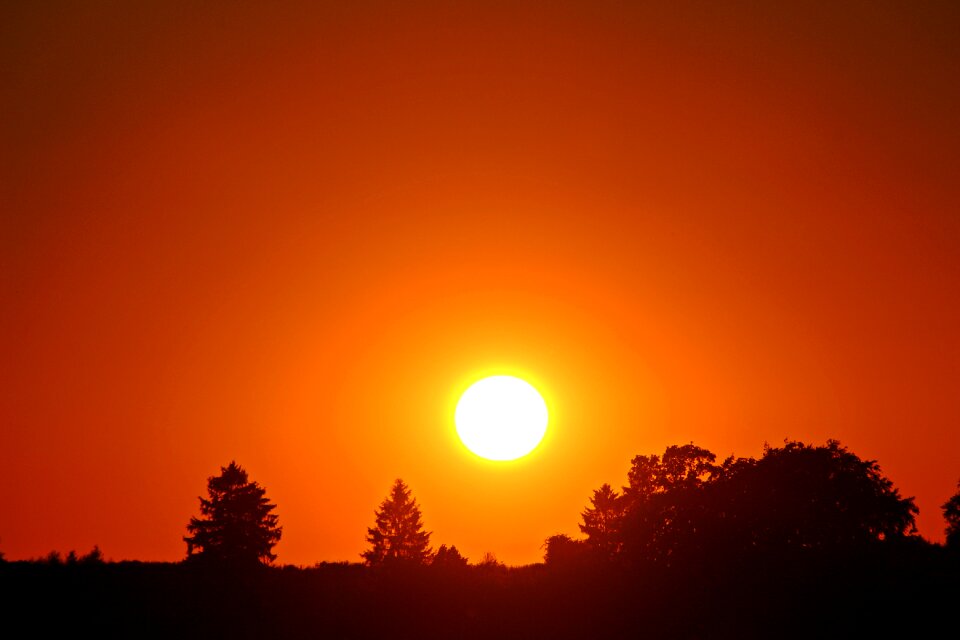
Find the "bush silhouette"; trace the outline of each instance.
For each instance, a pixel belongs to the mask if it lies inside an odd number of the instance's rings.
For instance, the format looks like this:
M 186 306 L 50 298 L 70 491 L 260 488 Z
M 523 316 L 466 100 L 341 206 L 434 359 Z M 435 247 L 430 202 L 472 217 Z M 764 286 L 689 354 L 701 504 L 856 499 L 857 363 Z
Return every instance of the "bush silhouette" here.
M 576 568 L 590 564 L 595 558 L 587 544 L 581 540 L 576 540 L 565 534 L 556 534 L 547 538 L 543 546 L 544 550 L 544 563 L 551 567 Z

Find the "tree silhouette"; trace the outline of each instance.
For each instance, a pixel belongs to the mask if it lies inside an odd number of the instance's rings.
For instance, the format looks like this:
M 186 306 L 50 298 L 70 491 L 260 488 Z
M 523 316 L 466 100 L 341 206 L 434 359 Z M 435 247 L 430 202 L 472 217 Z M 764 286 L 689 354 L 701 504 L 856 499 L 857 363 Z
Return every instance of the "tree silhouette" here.
M 725 516 L 722 528 L 753 548 L 774 548 L 786 546 L 801 548 L 838 548 L 904 536 L 915 532 L 915 515 L 918 511 L 911 498 L 902 498 L 889 479 L 883 476 L 876 461 L 861 459 L 832 439 L 824 446 L 813 446 L 798 442 L 787 442 L 780 448 L 766 447 L 760 460 L 743 462 L 727 461 L 723 481 L 719 483 L 710 503 L 723 508 Z
M 632 461 L 628 477 L 628 486 L 624 488 L 624 493 L 630 503 L 642 502 L 650 496 L 678 489 L 696 489 L 713 479 L 720 469 L 714 463 L 717 457 L 711 452 L 691 443 L 686 445 L 673 445 L 667 447 L 662 457 L 655 455 L 646 456 L 638 455 Z
M 960 549 L 960 482 L 958 482 L 958 490 L 942 507 L 947 525 L 946 530 L 946 543 L 948 547 Z
M 666 448 L 663 455 L 635 456 L 628 474 L 628 486 L 624 487 L 623 521 L 620 525 L 620 551 L 625 552 L 629 562 L 654 561 L 669 564 L 679 555 L 689 554 L 702 543 L 701 527 L 695 521 L 703 518 L 705 490 L 719 479 L 720 468 L 715 463 L 716 455 L 692 443 L 685 445 L 673 445 Z
M 832 439 L 823 447 L 788 441 L 781 447 L 765 447 L 762 458 L 729 458 L 718 465 L 712 452 L 692 444 L 667 447 L 663 455 L 642 455 L 634 457 L 620 504 L 608 484 L 595 492 L 592 507 L 583 512 L 582 532 L 587 533 L 590 546 L 623 558 L 627 563 L 654 562 L 671 565 L 680 560 L 696 562 L 723 554 L 794 549 L 839 549 L 916 533 L 914 499 L 901 497 L 890 480 L 883 476 L 876 461 L 861 459 Z M 944 506 L 953 530 L 960 537 L 960 497 Z
M 465 568 L 468 564 L 468 559 L 461 554 L 454 544 L 449 547 L 443 543 L 437 550 L 432 559 L 431 566 L 443 569 L 458 569 Z
M 583 540 L 576 540 L 565 534 L 556 534 L 547 538 L 543 546 L 544 550 L 544 563 L 548 566 L 570 568 L 574 568 L 587 565 L 592 558 L 590 549 Z
M 425 564 L 432 558 L 429 543 L 430 533 L 423 531 L 420 510 L 408 487 L 401 479 L 396 479 L 389 496 L 383 502 L 375 513 L 376 523 L 374 527 L 368 529 L 367 541 L 371 544 L 371 548 L 361 554 L 369 565 L 380 565 L 393 563 L 416 564 Z
M 619 551 L 620 545 L 620 527 L 624 510 L 626 504 L 622 496 L 608 484 L 604 483 L 599 489 L 595 490 L 591 500 L 592 506 L 587 508 L 581 515 L 583 522 L 579 527 L 583 533 L 587 535 L 586 543 L 603 557 L 611 557 Z
M 265 491 L 258 483 L 249 481 L 247 473 L 232 460 L 229 465 L 221 468 L 221 475 L 208 478 L 208 498 L 200 498 L 201 518 L 193 517 L 187 527 L 189 535 L 184 537 L 187 547 L 187 559 L 195 559 L 228 566 L 252 566 L 273 561 L 276 557 L 271 550 L 281 537 L 281 527 L 277 525 L 278 517 L 272 513 L 276 505 L 270 503 L 265 496 Z
M 79 564 L 84 565 L 95 565 L 104 563 L 103 554 L 96 544 L 91 551 L 85 555 L 79 556 L 75 550 L 71 550 L 66 557 L 65 564 L 70 565 L 75 565 Z

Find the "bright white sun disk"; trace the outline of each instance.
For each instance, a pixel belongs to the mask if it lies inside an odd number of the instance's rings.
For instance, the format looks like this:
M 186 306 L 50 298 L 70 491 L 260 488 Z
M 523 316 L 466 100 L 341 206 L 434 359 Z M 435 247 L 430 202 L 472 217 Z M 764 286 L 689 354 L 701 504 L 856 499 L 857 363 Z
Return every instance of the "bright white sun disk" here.
M 455 418 L 457 432 L 461 440 L 468 449 L 479 456 L 493 460 L 512 460 L 526 455 L 536 447 L 545 435 L 548 419 L 548 413 L 545 401 L 536 389 L 524 380 L 511 376 L 492 376 L 476 382 L 463 393 L 456 407 Z

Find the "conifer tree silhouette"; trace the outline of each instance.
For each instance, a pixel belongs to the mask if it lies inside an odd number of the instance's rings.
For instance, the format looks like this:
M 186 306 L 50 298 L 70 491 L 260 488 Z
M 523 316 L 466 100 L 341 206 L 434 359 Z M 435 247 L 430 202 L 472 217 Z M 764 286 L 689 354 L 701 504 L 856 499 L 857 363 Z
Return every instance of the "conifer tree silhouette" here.
M 587 544 L 593 549 L 605 557 L 611 557 L 619 551 L 620 545 L 620 527 L 626 505 L 625 499 L 606 482 L 599 489 L 595 490 L 591 500 L 591 506 L 581 513 L 583 524 L 579 525 L 581 531 L 587 535 Z
M 448 546 L 443 543 L 437 550 L 432 559 L 431 566 L 450 569 L 465 568 L 468 564 L 468 559 L 462 555 L 455 545 Z
M 367 540 L 372 547 L 361 555 L 369 565 L 380 565 L 392 563 L 427 564 L 431 558 L 431 551 L 429 547 L 430 532 L 423 531 L 420 510 L 408 487 L 401 479 L 396 479 L 389 495 L 381 504 L 375 514 L 376 518 L 376 525 L 368 529 Z
M 201 518 L 193 517 L 187 527 L 189 535 L 184 537 L 187 547 L 187 559 L 196 559 L 229 566 L 252 566 L 273 561 L 276 557 L 271 548 L 280 540 L 282 528 L 277 524 L 278 516 L 272 513 L 276 505 L 270 503 L 265 496 L 265 490 L 258 483 L 249 481 L 247 473 L 234 460 L 226 467 L 221 467 L 221 475 L 208 478 L 208 498 L 200 498 Z
M 960 549 L 960 483 L 958 483 L 958 490 L 942 507 L 947 524 L 946 531 L 946 543 L 948 547 Z

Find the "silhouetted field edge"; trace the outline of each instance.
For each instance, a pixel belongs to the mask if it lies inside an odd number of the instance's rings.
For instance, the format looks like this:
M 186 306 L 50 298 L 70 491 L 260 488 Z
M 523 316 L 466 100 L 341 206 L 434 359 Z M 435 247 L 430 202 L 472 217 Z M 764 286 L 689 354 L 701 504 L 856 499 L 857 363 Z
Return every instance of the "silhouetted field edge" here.
M 94 633 L 102 637 L 394 638 L 576 638 L 678 637 L 693 638 L 889 636 L 895 629 L 913 633 L 933 632 L 938 623 L 954 624 L 960 572 L 960 552 L 916 538 L 877 543 L 837 553 L 820 551 L 765 554 L 667 566 L 475 566 L 440 569 L 428 566 L 371 567 L 352 563 L 324 563 L 308 568 L 285 566 L 238 570 L 200 566 L 195 563 L 112 562 L 84 564 L 51 564 L 39 560 L 0 563 L 5 623 L 9 629 L 22 624 L 38 637 L 56 633 Z

